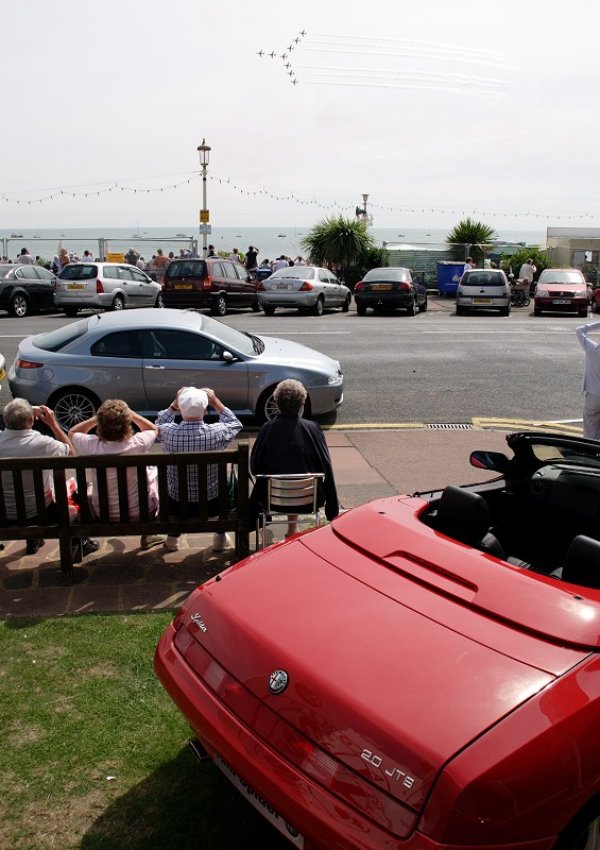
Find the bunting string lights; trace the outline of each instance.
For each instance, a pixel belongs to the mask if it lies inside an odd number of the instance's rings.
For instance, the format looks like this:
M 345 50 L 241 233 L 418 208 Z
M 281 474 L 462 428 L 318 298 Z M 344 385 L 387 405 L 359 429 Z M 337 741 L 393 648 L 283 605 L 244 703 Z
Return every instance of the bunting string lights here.
M 109 194 L 129 193 L 134 194 L 155 194 L 176 191 L 200 179 L 202 173 L 194 171 L 177 180 L 157 186 L 148 185 L 149 180 L 159 178 L 139 178 L 145 185 L 134 185 L 134 181 L 112 181 L 108 183 L 101 183 L 59 187 L 51 190 L 39 190 L 39 195 L 33 198 L 22 197 L 36 190 L 0 193 L 0 204 L 27 206 L 46 203 L 59 198 L 70 199 L 91 199 Z M 397 206 L 393 204 L 370 202 L 370 209 L 387 213 L 449 215 L 462 217 L 474 215 L 484 218 L 522 219 L 527 218 L 537 220 L 565 220 L 600 219 L 600 213 L 589 211 L 563 213 L 552 211 L 513 209 L 508 211 L 491 208 L 472 208 L 465 205 L 441 207 L 421 204 Z M 354 213 L 356 205 L 355 200 L 345 201 L 300 195 L 290 191 L 277 190 L 265 185 L 249 186 L 230 177 L 211 174 L 207 178 L 227 190 L 244 196 L 320 209 L 330 214 L 339 213 Z

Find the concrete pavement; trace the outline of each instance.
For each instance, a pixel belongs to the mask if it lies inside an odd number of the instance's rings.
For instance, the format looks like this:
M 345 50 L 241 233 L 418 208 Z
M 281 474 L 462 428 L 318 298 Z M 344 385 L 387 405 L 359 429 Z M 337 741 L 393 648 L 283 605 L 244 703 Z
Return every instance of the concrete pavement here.
M 94 612 L 138 612 L 177 608 L 194 587 L 233 563 L 233 552 L 214 554 L 210 548 L 211 535 L 187 535 L 182 538 L 182 548 L 176 553 L 167 552 L 162 546 L 146 551 L 140 550 L 138 538 L 102 537 L 100 550 L 76 567 L 76 580 L 72 586 L 66 586 L 61 573 L 57 541 L 47 541 L 35 556 L 25 556 L 25 542 L 8 541 L 0 554 L 0 617 L 43 617 Z M 468 455 L 473 449 L 505 450 L 505 432 L 495 431 L 419 429 L 414 430 L 327 431 L 341 505 L 346 509 L 379 497 L 441 487 L 449 483 L 471 483 L 491 476 L 468 465 Z

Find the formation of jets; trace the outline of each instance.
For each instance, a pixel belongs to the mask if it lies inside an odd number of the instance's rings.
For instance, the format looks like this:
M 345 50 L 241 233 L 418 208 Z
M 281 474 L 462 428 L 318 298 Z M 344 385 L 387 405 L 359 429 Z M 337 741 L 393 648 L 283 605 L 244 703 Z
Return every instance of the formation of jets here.
M 278 55 L 284 61 L 284 66 L 287 70 L 287 74 L 290 78 L 290 82 L 295 86 L 299 82 L 296 78 L 290 62 L 286 62 L 292 50 L 299 45 L 301 39 L 305 37 L 308 32 L 303 28 L 287 47 L 288 52 L 284 52 Z M 277 54 L 276 51 L 266 52 L 261 48 L 256 54 L 261 58 L 266 55 L 272 59 L 276 58 Z

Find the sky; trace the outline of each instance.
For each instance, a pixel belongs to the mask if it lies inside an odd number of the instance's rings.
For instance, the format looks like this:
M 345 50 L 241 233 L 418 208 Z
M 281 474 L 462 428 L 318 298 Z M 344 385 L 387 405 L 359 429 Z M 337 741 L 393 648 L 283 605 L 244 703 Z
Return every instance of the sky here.
M 504 0 L 500 3 L 436 0 L 369 0 L 254 0 L 102 0 L 21 0 L 3 5 L 0 71 L 3 82 L 0 172 L 0 229 L 54 227 L 145 227 L 197 225 L 203 198 L 197 147 L 205 139 L 211 150 L 206 188 L 212 226 L 310 226 L 329 214 L 353 215 L 365 192 L 376 227 L 449 227 L 468 215 L 497 228 L 545 229 L 546 225 L 600 227 L 598 188 L 600 115 L 595 96 L 598 81 L 600 6 L 595 0 Z

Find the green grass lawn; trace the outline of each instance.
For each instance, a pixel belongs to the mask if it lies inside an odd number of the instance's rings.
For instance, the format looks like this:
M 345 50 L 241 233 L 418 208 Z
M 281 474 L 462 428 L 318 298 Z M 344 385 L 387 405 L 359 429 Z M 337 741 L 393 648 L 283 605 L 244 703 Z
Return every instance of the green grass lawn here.
M 154 675 L 152 662 L 155 645 L 173 613 L 128 615 L 95 615 L 43 620 L 8 620 L 0 623 L 0 848 L 15 850 L 155 850 L 223 850 L 247 848 L 282 850 L 290 845 L 263 821 L 210 762 L 198 764 L 187 748 L 190 730 Z

